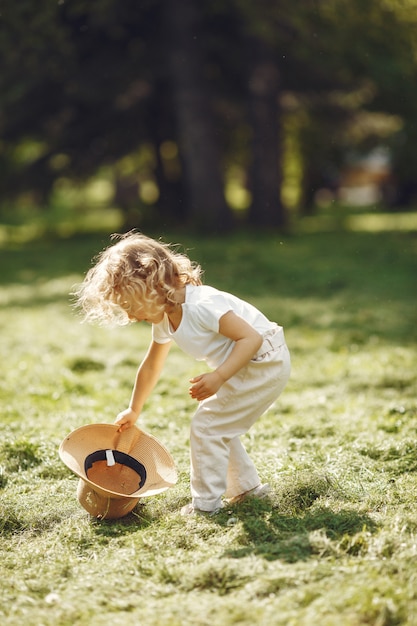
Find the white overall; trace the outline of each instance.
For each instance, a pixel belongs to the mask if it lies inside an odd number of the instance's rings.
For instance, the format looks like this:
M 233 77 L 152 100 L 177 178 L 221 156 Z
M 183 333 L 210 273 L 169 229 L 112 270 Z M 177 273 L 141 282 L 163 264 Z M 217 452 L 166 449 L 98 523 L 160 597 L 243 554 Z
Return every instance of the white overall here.
M 190 437 L 191 451 L 191 489 L 193 508 L 211 512 L 221 506 L 221 497 L 231 498 L 252 489 L 261 483 L 256 469 L 240 440 L 240 436 L 247 432 L 257 419 L 269 408 L 282 392 L 289 378 L 290 372 L 290 356 L 285 340 L 283 329 L 278 326 L 265 332 L 263 344 L 253 359 L 236 374 L 223 384 L 217 394 L 201 402 L 192 420 Z

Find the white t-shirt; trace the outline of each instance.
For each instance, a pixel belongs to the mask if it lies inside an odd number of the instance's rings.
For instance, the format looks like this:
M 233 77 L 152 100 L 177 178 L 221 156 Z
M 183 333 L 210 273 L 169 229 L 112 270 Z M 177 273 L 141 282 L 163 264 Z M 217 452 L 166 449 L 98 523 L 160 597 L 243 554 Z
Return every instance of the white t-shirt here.
M 185 301 L 182 305 L 182 320 L 176 331 L 172 329 L 167 315 L 165 315 L 163 321 L 152 326 L 152 336 L 154 341 L 158 343 L 165 343 L 172 340 L 185 352 L 197 359 L 206 361 L 210 367 L 215 368 L 224 362 L 232 350 L 234 343 L 231 339 L 219 334 L 219 319 L 228 312 L 232 311 L 242 318 L 261 334 L 275 326 L 257 309 L 252 305 L 227 292 L 223 292 L 206 285 L 197 286 L 191 285 L 186 285 Z

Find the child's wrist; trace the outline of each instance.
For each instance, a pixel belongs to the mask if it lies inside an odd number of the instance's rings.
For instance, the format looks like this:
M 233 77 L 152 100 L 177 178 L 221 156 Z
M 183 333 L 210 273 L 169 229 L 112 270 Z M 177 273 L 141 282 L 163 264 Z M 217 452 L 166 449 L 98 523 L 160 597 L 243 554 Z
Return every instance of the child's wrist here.
M 218 376 L 221 379 L 222 383 L 226 382 L 227 378 L 226 378 L 217 370 L 215 370 L 215 372 Z

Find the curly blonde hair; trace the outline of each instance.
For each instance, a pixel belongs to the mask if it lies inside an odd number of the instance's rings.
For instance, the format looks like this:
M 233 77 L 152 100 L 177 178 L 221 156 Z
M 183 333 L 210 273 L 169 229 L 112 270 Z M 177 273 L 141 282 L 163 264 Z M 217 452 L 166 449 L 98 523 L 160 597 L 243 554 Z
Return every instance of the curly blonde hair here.
M 185 255 L 174 251 L 169 245 L 152 239 L 138 232 L 132 231 L 124 235 L 112 235 L 112 239 L 118 239 L 118 242 L 103 250 L 95 259 L 95 264 L 87 273 L 85 279 L 73 295 L 76 299 L 75 303 L 83 312 L 85 321 L 93 321 L 105 324 L 115 323 L 121 325 L 129 323 L 129 316 L 134 310 L 150 308 L 155 311 L 163 312 L 167 305 L 176 303 L 175 296 L 178 289 L 187 284 L 200 285 L 202 272 L 201 267 L 193 262 Z

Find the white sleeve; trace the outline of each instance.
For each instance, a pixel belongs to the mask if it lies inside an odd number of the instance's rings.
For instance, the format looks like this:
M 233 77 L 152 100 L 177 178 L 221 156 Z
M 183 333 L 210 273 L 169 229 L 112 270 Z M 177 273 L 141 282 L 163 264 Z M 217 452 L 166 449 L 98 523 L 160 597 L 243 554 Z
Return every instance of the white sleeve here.
M 171 341 L 171 338 L 167 333 L 164 327 L 164 322 L 162 322 L 158 324 L 152 324 L 152 339 L 157 343 L 162 344 L 167 343 Z
M 220 293 L 212 296 L 208 299 L 199 302 L 197 309 L 197 316 L 201 326 L 217 333 L 219 332 L 219 324 L 221 317 L 230 311 L 233 311 L 233 305 L 229 300 Z

